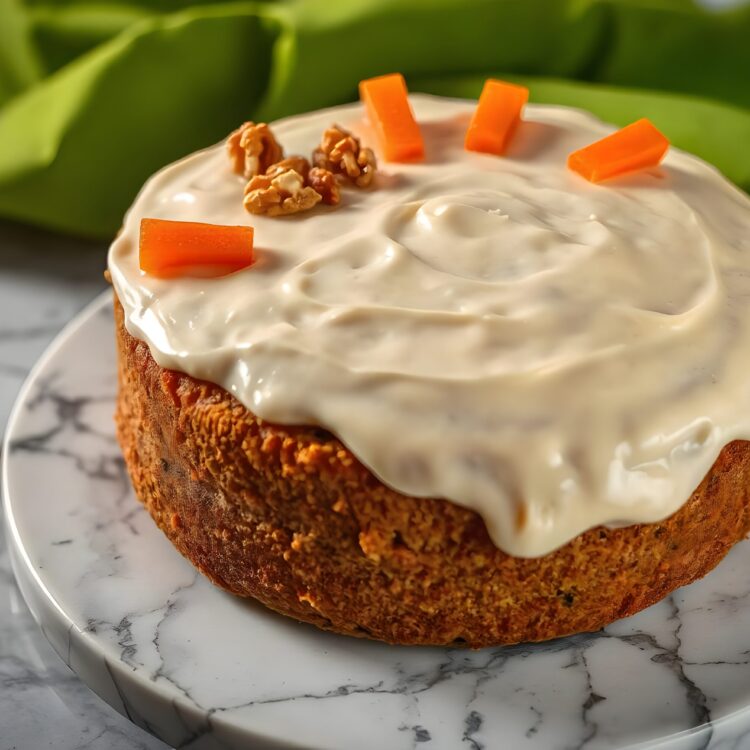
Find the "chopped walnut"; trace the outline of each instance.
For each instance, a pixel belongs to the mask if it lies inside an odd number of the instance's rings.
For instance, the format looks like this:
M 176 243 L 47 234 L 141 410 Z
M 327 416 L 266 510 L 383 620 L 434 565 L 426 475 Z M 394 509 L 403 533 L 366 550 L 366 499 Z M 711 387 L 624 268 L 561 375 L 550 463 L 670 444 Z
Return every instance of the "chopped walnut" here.
M 229 135 L 227 142 L 227 147 L 232 164 L 233 171 L 244 176 L 249 179 L 265 172 L 269 166 L 278 162 L 283 158 L 283 150 L 277 141 L 268 125 L 264 123 L 256 124 L 250 120 Z
M 295 155 L 283 159 L 276 163 L 272 164 L 265 170 L 265 174 L 274 177 L 290 169 L 295 171 L 302 176 L 303 180 L 307 181 L 310 170 L 310 162 L 304 157 Z
M 322 200 L 321 195 L 309 186 L 305 186 L 303 177 L 293 169 L 289 169 L 275 176 L 265 175 L 256 175 L 248 183 L 245 189 L 244 207 L 251 213 L 272 216 L 287 215 L 307 210 L 313 207 Z
M 326 169 L 335 174 L 342 175 L 359 187 L 366 187 L 372 183 L 376 170 L 376 161 L 372 149 L 361 147 L 359 139 L 339 126 L 335 125 L 324 131 L 320 145 L 313 153 L 313 161 L 315 166 Z
M 326 169 L 318 167 L 314 167 L 310 169 L 308 177 L 308 183 L 322 198 L 322 202 L 327 205 L 337 205 L 340 201 L 340 189 L 335 176 L 332 172 Z
M 265 176 L 273 178 L 278 176 L 291 169 L 302 177 L 304 185 L 311 187 L 321 196 L 323 204 L 334 205 L 340 203 L 340 190 L 335 177 L 330 171 L 316 167 L 311 169 L 309 161 L 301 156 L 292 156 L 270 166 L 266 171 Z

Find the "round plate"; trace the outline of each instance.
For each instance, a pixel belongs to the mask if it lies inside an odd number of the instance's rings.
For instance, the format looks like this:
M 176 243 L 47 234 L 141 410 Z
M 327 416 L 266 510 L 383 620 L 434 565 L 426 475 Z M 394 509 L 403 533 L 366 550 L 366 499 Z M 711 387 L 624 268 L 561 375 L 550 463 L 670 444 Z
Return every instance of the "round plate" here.
M 25 599 L 57 652 L 93 690 L 139 725 L 178 748 L 426 748 L 529 748 L 613 748 L 655 742 L 669 749 L 723 747 L 750 727 L 750 545 L 741 542 L 713 573 L 644 612 L 599 632 L 537 645 L 481 650 L 397 647 L 320 632 L 216 589 L 175 551 L 134 497 L 112 428 L 116 379 L 110 296 L 98 299 L 59 337 L 35 369 L 20 396 L 7 432 L 3 478 L 6 516 L 14 569 Z

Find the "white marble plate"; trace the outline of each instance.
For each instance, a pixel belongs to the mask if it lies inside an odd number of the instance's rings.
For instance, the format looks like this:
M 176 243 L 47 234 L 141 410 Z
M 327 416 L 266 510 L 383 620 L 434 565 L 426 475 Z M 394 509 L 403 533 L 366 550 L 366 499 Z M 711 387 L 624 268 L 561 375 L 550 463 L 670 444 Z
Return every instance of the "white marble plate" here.
M 750 747 L 750 609 L 750 543 L 741 543 L 711 575 L 635 617 L 619 622 L 602 632 L 540 645 L 478 651 L 395 647 L 327 634 L 226 594 L 209 584 L 172 548 L 133 496 L 114 436 L 112 420 L 115 373 L 111 303 L 107 295 L 97 300 L 60 336 L 36 368 L 20 396 L 8 428 L 3 479 L 10 546 L 19 587 L 57 653 L 99 694 L 133 721 L 178 748 L 326 748 L 356 749 L 521 748 L 614 748 L 641 744 L 678 749 Z

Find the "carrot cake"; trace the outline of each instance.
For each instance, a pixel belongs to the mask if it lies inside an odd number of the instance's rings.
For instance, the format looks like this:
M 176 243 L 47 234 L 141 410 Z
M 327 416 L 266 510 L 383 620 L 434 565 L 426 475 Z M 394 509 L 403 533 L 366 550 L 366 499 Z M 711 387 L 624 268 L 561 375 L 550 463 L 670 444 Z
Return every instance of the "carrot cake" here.
M 473 647 L 540 640 L 596 629 L 658 601 L 676 587 L 704 576 L 750 528 L 750 270 L 750 200 L 709 165 L 672 147 L 661 164 L 596 185 L 568 167 L 568 156 L 615 130 L 584 112 L 558 106 L 529 105 L 503 156 L 466 150 L 465 135 L 477 102 L 411 94 L 409 101 L 424 142 L 423 159 L 388 161 L 378 132 L 357 103 L 273 122 L 267 137 L 244 130 L 159 172 L 143 187 L 109 253 L 109 269 L 115 292 L 119 363 L 118 434 L 137 495 L 176 548 L 214 582 L 235 594 L 255 598 L 277 611 L 337 632 L 406 644 L 467 644 Z M 157 275 L 141 270 L 139 243 L 144 218 L 254 228 L 254 263 L 231 273 Z M 276 166 L 290 155 L 314 153 L 307 166 Z M 331 153 L 351 133 L 351 157 Z

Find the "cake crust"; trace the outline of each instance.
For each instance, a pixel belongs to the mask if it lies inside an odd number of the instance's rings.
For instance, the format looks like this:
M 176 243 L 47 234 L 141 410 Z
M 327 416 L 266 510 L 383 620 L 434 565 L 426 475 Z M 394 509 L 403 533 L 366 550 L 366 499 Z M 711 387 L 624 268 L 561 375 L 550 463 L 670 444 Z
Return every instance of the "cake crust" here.
M 660 523 L 591 529 L 545 557 L 529 559 L 510 557 L 492 543 L 481 518 L 474 512 L 443 499 L 406 497 L 379 482 L 337 438 L 318 428 L 281 426 L 261 421 L 221 387 L 157 366 L 146 344 L 126 332 L 121 304 L 115 300 L 119 392 L 116 413 L 117 434 L 136 493 L 172 544 L 214 583 L 237 595 L 257 599 L 273 610 L 327 630 L 399 644 L 441 645 L 462 643 L 474 648 L 542 640 L 598 629 L 619 618 L 631 615 L 709 572 L 750 529 L 750 443 L 741 440 L 728 443 L 698 488 L 677 513 Z

